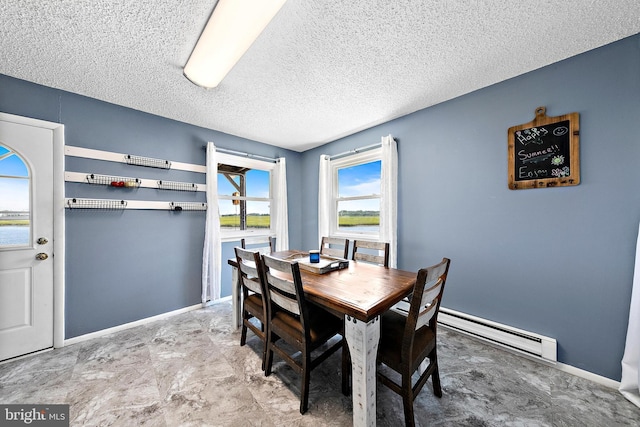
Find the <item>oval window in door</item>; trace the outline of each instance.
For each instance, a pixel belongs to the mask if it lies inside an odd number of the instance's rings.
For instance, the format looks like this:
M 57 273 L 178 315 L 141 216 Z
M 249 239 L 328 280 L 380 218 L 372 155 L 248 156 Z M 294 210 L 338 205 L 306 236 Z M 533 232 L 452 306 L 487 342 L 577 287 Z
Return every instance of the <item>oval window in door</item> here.
M 29 168 L 20 156 L 8 147 L 0 144 L 0 249 L 8 247 L 25 246 L 29 245 L 31 240 L 30 213 L 30 179 Z

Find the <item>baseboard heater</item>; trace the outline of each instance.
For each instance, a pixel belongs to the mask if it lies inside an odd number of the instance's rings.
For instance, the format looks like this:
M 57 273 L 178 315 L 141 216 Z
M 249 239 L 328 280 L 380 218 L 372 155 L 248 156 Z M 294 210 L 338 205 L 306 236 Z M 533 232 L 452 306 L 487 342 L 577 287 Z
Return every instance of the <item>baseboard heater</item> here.
M 458 331 L 524 354 L 545 360 L 551 362 L 557 362 L 557 343 L 555 339 L 536 334 L 453 310 L 441 307 L 438 316 L 438 323 L 444 326 Z

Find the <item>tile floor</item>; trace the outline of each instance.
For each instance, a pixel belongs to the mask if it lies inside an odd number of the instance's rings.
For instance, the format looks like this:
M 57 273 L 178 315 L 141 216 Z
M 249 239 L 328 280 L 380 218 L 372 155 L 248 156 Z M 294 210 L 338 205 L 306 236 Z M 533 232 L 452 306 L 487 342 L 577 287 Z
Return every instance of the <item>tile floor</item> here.
M 350 426 L 352 422 L 352 400 L 340 393 L 340 351 L 311 373 L 310 410 L 304 415 L 299 414 L 299 376 L 277 358 L 272 376 L 266 378 L 260 368 L 259 341 L 250 335 L 246 346 L 239 347 L 239 332 L 231 328 L 231 303 L 221 303 L 210 307 L 18 360 L 0 364 L 0 403 L 70 403 L 71 426 Z M 439 357 L 443 394 L 441 399 L 435 398 L 428 382 L 415 403 L 417 425 L 425 426 L 640 426 L 640 410 L 616 391 L 504 351 L 441 327 L 439 339 Z M 379 383 L 377 403 L 377 426 L 398 426 L 404 423 L 401 399 Z

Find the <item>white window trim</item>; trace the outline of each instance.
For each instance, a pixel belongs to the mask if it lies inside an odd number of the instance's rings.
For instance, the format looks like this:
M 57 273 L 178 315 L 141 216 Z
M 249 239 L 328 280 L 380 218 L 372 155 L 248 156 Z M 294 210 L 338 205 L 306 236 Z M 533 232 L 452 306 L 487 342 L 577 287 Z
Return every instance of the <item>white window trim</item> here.
M 370 240 L 380 240 L 381 223 L 378 232 L 359 232 L 353 231 L 347 232 L 339 230 L 337 222 L 338 214 L 338 201 L 347 200 L 379 199 L 382 206 L 382 196 L 381 191 L 377 197 L 373 196 L 363 196 L 351 197 L 344 199 L 338 197 L 338 170 L 344 168 L 372 162 L 382 160 L 382 147 L 355 154 L 331 161 L 332 198 L 332 211 L 330 215 L 330 237 L 355 238 L 362 238 Z
M 273 206 L 274 182 L 273 178 L 276 165 L 275 163 L 218 152 L 217 155 L 218 159 L 218 163 L 254 169 L 264 170 L 269 172 L 269 202 L 270 216 L 273 221 Z M 263 236 L 268 236 L 275 237 L 274 223 L 271 221 L 269 229 L 259 230 L 226 230 L 221 227 L 221 242 L 231 242 L 238 241 L 242 238 L 249 238 Z M 254 201 L 264 201 L 264 198 L 248 197 L 239 197 L 235 199 Z M 233 197 L 218 194 L 218 200 L 233 200 Z

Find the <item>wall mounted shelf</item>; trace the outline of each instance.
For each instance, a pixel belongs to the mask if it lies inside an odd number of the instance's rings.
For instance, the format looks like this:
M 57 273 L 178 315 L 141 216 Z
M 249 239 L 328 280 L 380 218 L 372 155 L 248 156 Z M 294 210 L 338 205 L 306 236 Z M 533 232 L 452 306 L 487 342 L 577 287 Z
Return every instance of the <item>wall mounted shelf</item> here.
M 140 178 L 77 172 L 65 172 L 65 182 L 72 182 L 128 188 L 148 188 L 158 190 L 166 190 L 196 192 L 206 192 L 206 184 Z M 184 202 L 162 201 L 94 199 L 84 198 L 65 198 L 65 206 L 70 209 L 92 209 L 115 210 L 131 209 L 150 210 L 193 211 L 207 211 L 207 204 L 202 202 Z M 202 173 L 206 173 L 205 166 L 139 156 L 71 146 L 65 146 L 65 155 L 76 157 L 122 163 L 138 166 L 142 166 Z
M 118 182 L 137 181 L 137 185 L 136 187 L 156 189 L 197 192 L 206 192 L 206 184 L 189 183 L 185 182 L 179 182 L 141 178 L 118 176 Z M 91 176 L 97 177 L 99 176 L 112 177 L 108 175 L 101 175 L 82 172 L 65 172 L 65 182 L 71 182 L 99 184 L 103 182 L 90 182 L 93 181 L 97 181 L 97 178 L 92 179 Z M 104 185 L 110 185 L 111 181 L 109 181 Z M 174 186 L 177 188 L 169 188 Z
M 65 205 L 70 209 L 92 209 L 115 210 L 159 210 L 182 211 L 207 211 L 207 204 L 200 202 L 178 202 L 156 201 L 134 200 L 89 199 L 87 198 L 65 198 Z
M 133 155 L 106 151 L 66 145 L 65 146 L 64 150 L 66 156 L 78 157 L 83 158 L 116 162 L 123 163 L 127 163 L 125 157 Z M 170 164 L 171 170 L 178 170 L 202 173 L 206 175 L 206 166 L 202 165 L 165 160 L 153 159 L 154 160 L 160 160 L 160 162 L 169 162 Z M 132 156 L 136 158 L 141 156 Z

